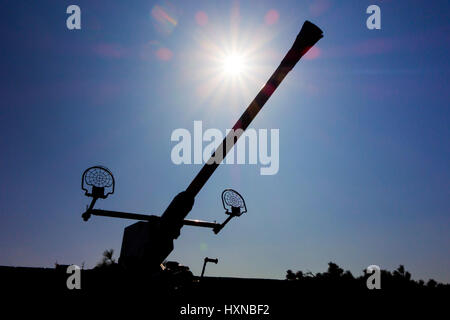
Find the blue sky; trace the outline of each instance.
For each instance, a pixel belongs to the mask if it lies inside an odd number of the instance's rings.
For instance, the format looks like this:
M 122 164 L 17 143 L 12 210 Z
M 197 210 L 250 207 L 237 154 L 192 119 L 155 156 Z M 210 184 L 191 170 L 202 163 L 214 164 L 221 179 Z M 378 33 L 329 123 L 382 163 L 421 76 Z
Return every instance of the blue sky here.
M 0 131 L 0 265 L 52 266 L 54 262 L 96 265 L 104 249 L 113 248 L 119 254 L 123 228 L 133 222 L 96 217 L 85 223 L 80 215 L 89 201 L 80 190 L 81 172 L 91 165 L 101 164 L 111 168 L 117 182 L 115 195 L 98 202 L 97 208 L 160 214 L 177 193 L 184 190 L 202 166 L 172 164 L 170 134 L 177 128 L 193 129 L 193 121 L 202 119 L 204 128 L 230 129 L 278 64 L 307 18 L 325 31 L 316 48 L 295 67 L 268 102 L 250 127 L 280 130 L 280 170 L 275 176 L 260 176 L 259 165 L 221 165 L 197 197 L 189 218 L 221 221 L 224 217 L 219 194 L 226 188 L 234 188 L 245 196 L 249 213 L 233 221 L 217 236 L 207 229 L 184 228 L 169 259 L 180 261 L 199 275 L 204 257 L 219 257 L 219 264 L 208 267 L 209 275 L 283 278 L 287 269 L 321 272 L 331 260 L 356 274 L 373 263 L 390 270 L 403 263 L 414 277 L 450 282 L 450 193 L 449 16 L 449 1 L 340 1 L 324 0 L 302 1 L 176 1 L 170 2 L 134 1 L 132 5 L 125 1 L 7 1 L 0 3 Z M 248 67 L 239 81 L 221 73 L 219 57 L 230 50 L 248 53 Z M 81 30 L 66 29 L 66 7 L 72 3 L 81 6 Z M 381 7 L 381 30 L 367 30 L 365 9 L 373 3 Z

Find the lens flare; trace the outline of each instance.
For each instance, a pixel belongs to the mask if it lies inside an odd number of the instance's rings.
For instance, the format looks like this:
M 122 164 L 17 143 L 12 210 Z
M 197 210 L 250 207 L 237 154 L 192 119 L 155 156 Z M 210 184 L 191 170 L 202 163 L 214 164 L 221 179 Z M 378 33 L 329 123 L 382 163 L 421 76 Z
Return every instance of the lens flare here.
M 227 56 L 226 56 L 223 62 L 223 70 L 228 74 L 234 75 L 238 75 L 243 72 L 245 66 L 244 62 L 243 57 L 237 54 L 231 54 Z

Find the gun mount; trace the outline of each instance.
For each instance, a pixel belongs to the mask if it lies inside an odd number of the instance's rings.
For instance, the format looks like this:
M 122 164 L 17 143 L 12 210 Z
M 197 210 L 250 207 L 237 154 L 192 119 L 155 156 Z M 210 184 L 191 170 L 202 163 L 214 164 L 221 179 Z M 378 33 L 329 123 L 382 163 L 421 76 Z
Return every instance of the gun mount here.
M 209 228 L 217 235 L 231 219 L 246 212 L 245 202 L 240 194 L 231 189 L 224 190 L 222 194 L 222 200 L 226 213 L 230 216 L 222 223 L 183 219 L 193 207 L 194 200 L 186 191 L 177 195 L 161 216 L 137 213 L 123 212 L 98 209 L 93 209 L 97 199 L 104 199 L 114 192 L 115 181 L 111 171 L 105 167 L 95 166 L 85 170 L 82 176 L 82 188 L 87 196 L 92 198 L 91 203 L 82 215 L 84 221 L 88 221 L 92 215 L 135 220 L 140 221 L 125 228 L 119 261 L 125 268 L 149 268 L 156 271 L 164 260 L 173 250 L 173 240 L 177 239 L 183 226 L 191 226 Z M 245 210 L 241 212 L 238 202 L 243 204 Z M 112 188 L 105 196 L 105 186 Z

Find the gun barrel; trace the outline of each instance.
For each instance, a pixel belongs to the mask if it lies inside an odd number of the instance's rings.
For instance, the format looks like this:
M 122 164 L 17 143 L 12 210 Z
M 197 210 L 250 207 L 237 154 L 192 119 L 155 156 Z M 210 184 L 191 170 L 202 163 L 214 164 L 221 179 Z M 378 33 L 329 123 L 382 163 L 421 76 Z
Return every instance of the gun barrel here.
M 233 127 L 233 130 L 227 135 L 208 161 L 189 185 L 186 190 L 192 197 L 196 196 L 237 141 L 241 135 L 247 128 L 286 76 L 294 67 L 303 55 L 319 40 L 324 36 L 322 30 L 310 22 L 306 20 L 293 45 L 267 82 L 259 92 Z

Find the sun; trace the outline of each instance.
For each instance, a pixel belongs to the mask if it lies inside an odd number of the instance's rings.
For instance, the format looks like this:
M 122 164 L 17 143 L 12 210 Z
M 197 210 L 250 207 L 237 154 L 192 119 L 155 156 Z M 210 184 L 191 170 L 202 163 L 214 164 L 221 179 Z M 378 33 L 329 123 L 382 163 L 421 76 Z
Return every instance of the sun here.
M 276 53 L 266 48 L 268 44 L 274 37 L 275 31 L 262 32 L 258 26 L 238 24 L 233 20 L 231 25 L 209 24 L 203 28 L 199 28 L 194 35 L 194 45 L 191 49 L 186 51 L 188 56 L 192 58 L 192 64 L 186 64 L 185 74 L 183 81 L 195 86 L 195 93 L 201 105 L 207 101 L 209 106 L 221 106 L 226 102 L 227 106 L 233 106 L 237 108 L 248 102 L 254 92 L 264 85 L 263 80 L 273 68 L 271 61 Z M 218 111 L 213 108 L 207 108 L 213 112 Z
M 245 67 L 245 63 L 242 55 L 237 54 L 233 53 L 235 54 L 230 54 L 224 57 L 223 62 L 223 70 L 226 74 L 235 76 L 239 75 L 244 71 Z

